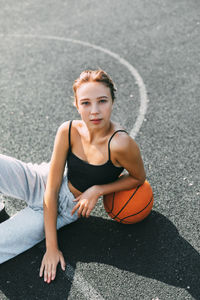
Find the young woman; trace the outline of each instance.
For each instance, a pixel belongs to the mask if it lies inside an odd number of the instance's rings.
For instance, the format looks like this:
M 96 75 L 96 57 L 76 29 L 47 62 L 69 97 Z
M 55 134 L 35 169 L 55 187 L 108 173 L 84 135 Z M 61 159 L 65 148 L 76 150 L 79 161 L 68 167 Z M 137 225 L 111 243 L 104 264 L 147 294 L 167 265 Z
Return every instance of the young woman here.
M 0 263 L 5 261 L 31 247 L 46 237 L 46 250 L 40 268 L 40 275 L 48 283 L 55 279 L 57 266 L 59 261 L 63 270 L 65 269 L 65 260 L 58 246 L 57 235 L 57 229 L 76 220 L 80 216 L 89 217 L 100 196 L 116 191 L 132 189 L 145 182 L 145 173 L 140 151 L 136 143 L 120 125 L 110 121 L 116 91 L 112 79 L 102 70 L 88 70 L 81 73 L 80 77 L 76 80 L 73 86 L 76 107 L 80 115 L 80 120 L 69 121 L 62 124 L 57 132 L 50 164 L 45 163 L 38 165 L 29 163 L 27 164 L 15 159 L 0 154 L 0 192 L 13 197 L 25 200 L 28 206 L 13 217 L 0 224 Z M 128 174 L 119 176 L 125 168 Z

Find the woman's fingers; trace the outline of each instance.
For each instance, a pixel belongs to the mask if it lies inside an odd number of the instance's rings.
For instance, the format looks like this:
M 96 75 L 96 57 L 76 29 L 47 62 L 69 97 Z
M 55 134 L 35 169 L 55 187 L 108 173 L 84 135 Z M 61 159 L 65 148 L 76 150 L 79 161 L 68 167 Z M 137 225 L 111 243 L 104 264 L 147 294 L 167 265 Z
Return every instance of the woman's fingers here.
M 84 201 L 84 202 L 79 201 L 74 207 L 72 210 L 71 215 L 73 215 L 78 208 L 78 216 L 79 218 L 82 214 L 83 217 L 89 217 L 90 214 L 92 209 L 89 209 L 88 204 L 88 203 Z
M 52 266 L 51 275 L 51 280 L 54 280 L 56 276 L 56 265 L 54 265 Z
M 47 282 L 48 276 L 48 272 L 46 268 L 44 270 L 44 281 Z
M 87 219 L 89 217 L 92 210 L 93 209 L 88 209 L 85 216 Z
M 73 215 L 80 205 L 80 203 L 77 203 L 72 210 L 71 215 Z
M 51 264 L 48 264 L 46 267 L 44 281 L 48 283 L 52 282 L 50 281 L 53 280 L 54 280 L 56 272 L 56 267 Z
M 60 262 L 62 270 L 65 271 L 66 265 L 63 255 L 60 255 Z
M 78 214 L 79 217 L 81 217 L 81 215 L 84 217 L 87 210 L 87 208 L 88 208 L 86 203 L 81 203 L 79 207 Z
M 93 208 L 91 206 L 88 202 L 87 199 L 81 199 L 83 200 L 79 200 L 79 201 L 74 207 L 72 210 L 71 215 L 73 215 L 78 208 L 78 216 L 79 218 L 82 214 L 83 217 L 89 217 L 91 212 Z
M 50 282 L 52 278 L 52 274 L 53 274 L 53 278 L 55 278 L 55 269 L 54 267 L 53 269 L 51 264 L 45 264 L 45 262 L 42 262 L 41 268 L 40 269 L 40 274 L 39 272 L 40 277 L 42 277 L 44 272 L 44 281 L 49 283 Z
M 45 267 L 44 276 L 44 280 L 45 282 L 49 282 L 49 278 L 50 268 L 49 264 L 46 264 Z
M 48 278 L 47 282 L 50 283 L 51 282 L 52 270 L 52 265 L 49 265 L 48 268 Z
M 52 270 L 51 280 L 54 280 L 56 276 L 56 270 L 52 271 L 54 270 Z
M 43 259 L 41 265 L 40 269 L 39 274 L 40 277 L 44 276 L 44 281 L 48 283 L 55 279 L 56 275 L 56 271 L 58 263 L 60 262 L 62 270 L 64 271 L 66 266 L 66 265 L 62 252 L 58 250 L 55 257 L 53 259 L 51 256 L 49 260 L 47 253 L 45 254 Z
M 81 215 L 83 209 L 83 206 L 80 206 L 78 210 L 78 216 L 80 219 Z
M 84 218 L 86 216 L 87 208 L 87 207 L 85 206 L 82 211 L 82 213 L 81 213 Z
M 75 202 L 76 202 L 80 200 L 81 195 L 79 196 L 72 201 Z
M 44 269 L 44 262 L 42 261 L 40 269 L 39 276 L 42 277 Z

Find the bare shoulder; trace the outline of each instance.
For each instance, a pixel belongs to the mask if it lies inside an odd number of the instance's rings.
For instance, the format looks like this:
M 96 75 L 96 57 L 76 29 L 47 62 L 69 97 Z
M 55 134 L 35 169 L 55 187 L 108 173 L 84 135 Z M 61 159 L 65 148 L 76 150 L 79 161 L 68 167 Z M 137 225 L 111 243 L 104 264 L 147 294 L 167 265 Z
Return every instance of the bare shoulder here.
M 63 123 L 59 126 L 58 130 L 64 131 L 69 129 L 69 125 L 70 121 L 67 121 Z
M 86 126 L 82 120 L 73 120 L 71 131 L 72 138 L 71 140 L 73 145 L 74 140 L 75 141 L 78 141 L 76 140 L 81 138 L 79 137 L 83 137 L 85 136 Z
M 77 141 L 77 139 L 79 139 L 81 135 L 81 131 L 83 130 L 83 124 L 81 120 L 73 120 L 70 131 L 71 132 L 71 136 L 70 141 L 72 147 L 75 141 Z M 69 146 L 69 134 L 70 122 L 72 121 L 67 121 L 63 123 L 62 123 L 58 129 L 57 136 L 61 138 L 59 139 L 62 140 L 65 142 L 66 146 Z
M 138 145 L 137 144 L 134 139 L 130 137 L 128 133 L 123 131 L 118 131 L 113 137 L 111 141 L 111 148 L 114 153 L 116 153 L 124 155 L 128 152 L 133 151 L 138 151 L 139 149 Z
M 63 123 L 58 127 L 56 137 L 59 138 L 59 137 L 62 138 L 66 137 L 68 135 L 69 129 L 69 125 L 70 121 L 67 121 Z
M 71 121 L 67 121 L 63 123 L 59 126 L 58 131 L 59 132 L 62 134 L 68 134 L 69 130 L 69 126 Z M 79 128 L 80 126 L 81 128 L 81 121 L 77 120 L 73 120 L 73 121 L 72 125 L 71 130 L 78 130 Z
M 64 149 L 68 149 L 68 140 L 67 136 L 68 138 L 69 126 L 69 121 L 62 123 L 58 128 L 56 134 L 54 142 L 54 148 L 61 147 Z

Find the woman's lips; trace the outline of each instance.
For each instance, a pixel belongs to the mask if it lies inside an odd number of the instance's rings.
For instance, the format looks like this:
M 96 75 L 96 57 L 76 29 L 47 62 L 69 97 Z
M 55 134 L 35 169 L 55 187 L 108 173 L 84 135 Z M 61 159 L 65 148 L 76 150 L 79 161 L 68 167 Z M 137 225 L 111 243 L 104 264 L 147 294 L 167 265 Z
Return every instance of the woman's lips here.
M 91 122 L 94 122 L 92 123 L 97 124 L 101 122 L 101 119 L 92 119 Z

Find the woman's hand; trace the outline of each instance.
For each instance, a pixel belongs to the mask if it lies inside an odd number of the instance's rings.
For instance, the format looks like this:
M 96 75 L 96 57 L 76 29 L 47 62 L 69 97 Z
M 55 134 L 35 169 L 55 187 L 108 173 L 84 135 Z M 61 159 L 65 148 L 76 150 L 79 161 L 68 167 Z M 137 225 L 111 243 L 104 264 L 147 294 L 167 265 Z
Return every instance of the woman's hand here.
M 100 195 L 99 194 L 96 187 L 94 186 L 88 189 L 75 199 L 72 201 L 77 202 L 78 202 L 74 207 L 71 213 L 72 216 L 78 208 L 78 217 L 82 216 L 81 215 L 88 218 L 89 217 L 91 212 L 94 208 L 97 202 Z
M 62 270 L 64 271 L 66 266 L 66 264 L 62 253 L 59 249 L 55 248 L 57 249 L 47 249 L 45 254 L 44 254 L 40 269 L 40 274 L 39 272 L 40 277 L 42 277 L 44 271 L 44 281 L 48 283 L 55 279 L 56 275 L 56 269 L 59 262 L 60 262 Z

